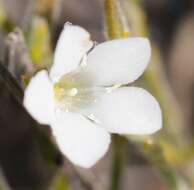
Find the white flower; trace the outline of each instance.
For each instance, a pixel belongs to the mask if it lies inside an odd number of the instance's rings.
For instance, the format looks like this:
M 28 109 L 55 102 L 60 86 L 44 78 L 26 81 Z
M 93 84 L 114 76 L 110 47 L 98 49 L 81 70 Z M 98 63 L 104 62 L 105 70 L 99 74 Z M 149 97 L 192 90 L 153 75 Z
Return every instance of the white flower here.
M 153 96 L 143 89 L 135 87 L 129 87 L 125 85 L 135 80 L 143 73 L 149 62 L 151 53 L 149 41 L 144 38 L 131 38 L 114 40 L 102 43 L 94 47 L 88 32 L 81 27 L 68 24 L 66 23 L 58 41 L 54 57 L 54 63 L 49 73 L 45 70 L 39 71 L 31 80 L 25 91 L 24 101 L 24 105 L 28 111 L 39 123 L 50 125 L 59 147 L 66 157 L 74 163 L 80 166 L 88 168 L 94 165 L 106 152 L 109 146 L 111 133 L 126 134 L 151 134 L 162 128 L 162 122 L 161 111 L 158 103 Z

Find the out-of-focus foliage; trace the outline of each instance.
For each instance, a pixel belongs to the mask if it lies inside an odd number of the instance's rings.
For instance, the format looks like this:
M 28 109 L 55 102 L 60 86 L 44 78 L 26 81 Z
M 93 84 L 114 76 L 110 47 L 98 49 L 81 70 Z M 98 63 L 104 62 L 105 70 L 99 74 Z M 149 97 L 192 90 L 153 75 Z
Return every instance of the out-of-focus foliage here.
M 2 4 L 0 2 L 0 26 L 2 26 L 6 20 L 6 14 L 4 9 L 3 8 Z
M 14 24 L 10 21 L 7 19 L 7 15 L 5 11 L 4 7 L 1 2 L 0 0 L 0 29 L 1 27 L 2 31 L 9 32 L 13 30 L 14 26 Z
M 53 184 L 51 186 L 50 190 L 54 189 L 57 190 L 71 190 L 70 186 L 69 181 L 65 175 L 64 176 L 63 172 L 59 172 L 58 175 L 53 182 Z
M 45 68 L 49 68 L 52 62 L 51 40 L 51 38 L 49 28 L 47 21 L 43 18 L 36 16 L 38 17 L 34 17 L 32 23 L 30 27 L 30 30 L 28 34 L 28 45 L 31 58 L 37 69 Z
M 36 8 L 38 13 L 42 14 L 46 14 L 51 13 L 53 8 L 55 5 L 57 0 L 39 0 L 38 2 L 37 0 Z

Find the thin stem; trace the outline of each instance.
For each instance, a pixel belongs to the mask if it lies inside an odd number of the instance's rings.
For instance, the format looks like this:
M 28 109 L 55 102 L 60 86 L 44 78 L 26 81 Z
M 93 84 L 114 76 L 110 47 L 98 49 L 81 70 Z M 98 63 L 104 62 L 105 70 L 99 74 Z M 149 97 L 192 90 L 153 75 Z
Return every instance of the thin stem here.
M 121 185 L 121 180 L 122 172 L 124 164 L 124 143 L 123 138 L 117 135 L 113 135 L 113 159 L 112 172 L 112 176 L 111 190 L 119 190 Z

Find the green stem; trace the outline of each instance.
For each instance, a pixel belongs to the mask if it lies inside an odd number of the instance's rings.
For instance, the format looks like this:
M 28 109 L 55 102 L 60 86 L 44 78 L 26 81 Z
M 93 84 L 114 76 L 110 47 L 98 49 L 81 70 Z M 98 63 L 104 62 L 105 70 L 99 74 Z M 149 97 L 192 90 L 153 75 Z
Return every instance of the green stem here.
M 126 24 L 127 23 L 125 20 L 124 16 L 119 14 L 121 10 L 118 8 L 120 8 L 118 2 L 115 0 L 105 0 L 105 14 L 106 26 L 107 38 L 110 39 L 122 38 L 128 36 L 129 32 L 127 27 Z
M 124 162 L 124 142 L 123 138 L 117 135 L 113 135 L 113 160 L 112 173 L 112 177 L 111 190 L 119 190 L 121 185 L 121 183 L 120 185 L 122 173 Z

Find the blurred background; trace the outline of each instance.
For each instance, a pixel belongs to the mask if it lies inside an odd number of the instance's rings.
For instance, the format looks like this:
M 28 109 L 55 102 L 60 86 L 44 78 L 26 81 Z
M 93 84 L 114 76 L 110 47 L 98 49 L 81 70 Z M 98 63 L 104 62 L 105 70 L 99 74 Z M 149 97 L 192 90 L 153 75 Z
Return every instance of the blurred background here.
M 194 12 L 194 1 L 188 0 L 87 0 L 0 0 L 0 7 L 0 190 L 112 190 L 194 190 Z M 84 27 L 90 32 L 93 40 L 99 42 L 128 35 L 133 36 L 144 36 L 149 37 L 152 43 L 152 60 L 147 72 L 135 83 L 144 87 L 157 97 L 163 110 L 164 120 L 164 129 L 155 135 L 143 137 L 130 136 L 124 137 L 114 136 L 112 145 L 107 155 L 92 168 L 87 170 L 74 166 L 62 156 L 53 140 L 49 126 L 42 126 L 36 123 L 22 107 L 23 89 L 34 72 L 45 67 L 49 68 L 52 63 L 52 57 L 56 42 L 63 25 L 67 21 Z

